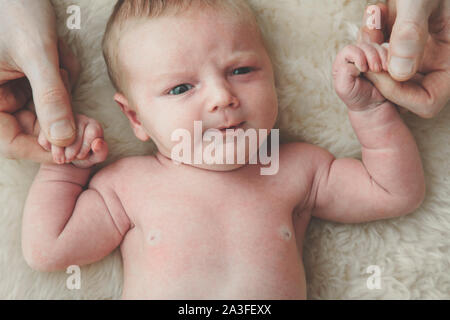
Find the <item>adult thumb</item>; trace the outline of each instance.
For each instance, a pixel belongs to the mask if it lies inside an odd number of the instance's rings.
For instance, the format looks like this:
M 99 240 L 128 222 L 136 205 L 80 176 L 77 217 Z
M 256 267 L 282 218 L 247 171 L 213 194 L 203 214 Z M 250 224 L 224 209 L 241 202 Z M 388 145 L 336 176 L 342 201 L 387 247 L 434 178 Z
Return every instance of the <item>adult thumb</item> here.
M 23 68 L 25 74 L 29 80 L 31 85 L 36 112 L 41 128 L 49 142 L 56 146 L 63 147 L 71 145 L 74 141 L 76 137 L 76 128 L 72 110 L 70 95 L 65 86 L 61 77 L 57 47 L 55 46 L 46 50 L 44 57 L 36 58 L 29 62 L 27 66 Z
M 422 62 L 425 46 L 427 42 L 429 34 L 428 29 L 428 20 L 432 12 L 439 4 L 439 0 L 397 0 L 397 15 L 395 23 L 393 27 L 390 42 L 388 69 L 391 76 L 398 81 L 405 81 L 412 78 L 420 67 Z

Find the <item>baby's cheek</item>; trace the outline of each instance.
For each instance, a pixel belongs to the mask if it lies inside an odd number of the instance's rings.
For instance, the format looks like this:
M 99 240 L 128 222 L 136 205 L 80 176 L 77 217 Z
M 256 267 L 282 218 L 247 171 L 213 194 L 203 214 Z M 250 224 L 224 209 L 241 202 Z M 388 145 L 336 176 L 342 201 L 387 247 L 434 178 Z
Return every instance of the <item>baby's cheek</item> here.
M 249 99 L 242 104 L 248 108 L 248 117 L 247 121 L 251 122 L 253 121 L 255 125 L 262 129 L 272 129 L 277 119 L 278 113 L 278 101 L 276 92 L 274 87 L 270 83 L 266 83 L 266 84 L 255 89 L 253 93 L 249 95 Z
M 189 120 L 189 122 L 184 122 L 180 123 L 172 120 L 165 123 L 160 123 L 154 130 L 153 138 L 158 147 L 159 151 L 166 156 L 170 156 L 176 148 L 186 150 L 190 149 L 191 150 L 193 149 L 194 137 L 194 119 L 191 124 Z M 200 133 L 201 136 L 201 130 Z

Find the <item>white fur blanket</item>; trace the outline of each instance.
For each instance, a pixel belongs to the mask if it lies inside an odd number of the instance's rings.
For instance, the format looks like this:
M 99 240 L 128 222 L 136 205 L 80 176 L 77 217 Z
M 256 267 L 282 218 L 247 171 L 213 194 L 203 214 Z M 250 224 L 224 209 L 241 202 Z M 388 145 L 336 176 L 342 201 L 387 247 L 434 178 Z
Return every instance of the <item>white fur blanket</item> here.
M 419 210 L 403 218 L 357 225 L 335 224 L 313 219 L 307 234 L 304 256 L 309 299 L 450 299 L 450 289 L 450 105 L 433 120 L 424 120 L 412 115 L 403 116 L 418 142 L 423 159 L 427 184 L 427 199 Z M 280 105 L 280 129 L 284 141 L 303 140 L 327 148 L 338 157 L 360 157 L 360 147 L 348 120 L 345 107 L 335 94 L 332 86 L 331 65 L 338 50 L 352 41 L 356 27 L 360 25 L 366 1 L 356 0 L 252 0 L 269 38 L 274 56 Z M 39 166 L 23 161 L 14 161 L 0 159 L 0 299 L 116 299 L 121 297 L 122 273 L 120 254 L 116 251 L 104 260 L 81 269 L 81 290 L 68 290 L 66 285 L 67 274 L 63 272 L 49 274 L 34 272 L 26 265 L 21 252 L 21 222 L 23 206 L 29 188 Z M 74 93 L 74 106 L 77 111 L 96 118 L 104 125 L 106 137 L 111 153 L 108 163 L 121 157 L 152 152 L 153 145 L 141 143 L 134 137 L 126 119 L 112 100 L 113 90 L 107 77 L 100 46 L 101 39 L 107 20 L 115 0 L 52 0 L 57 13 L 59 31 L 78 55 L 83 67 L 80 82 Z M 81 7 L 81 30 L 66 29 L 67 7 L 73 4 Z M 380 286 L 375 288 L 366 285 L 370 275 L 379 275 Z M 366 269 L 373 264 L 379 267 L 379 273 L 369 274 Z

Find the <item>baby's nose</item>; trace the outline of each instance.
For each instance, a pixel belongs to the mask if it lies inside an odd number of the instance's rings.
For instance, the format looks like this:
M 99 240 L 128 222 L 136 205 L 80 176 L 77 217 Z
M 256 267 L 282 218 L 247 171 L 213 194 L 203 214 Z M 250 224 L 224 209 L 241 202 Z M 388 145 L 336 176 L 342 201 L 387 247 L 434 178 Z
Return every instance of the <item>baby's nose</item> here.
M 239 99 L 235 96 L 227 84 L 222 84 L 215 86 L 211 93 L 211 99 L 209 102 L 209 108 L 208 108 L 210 112 L 214 112 L 228 107 L 233 108 L 238 108 L 240 105 Z

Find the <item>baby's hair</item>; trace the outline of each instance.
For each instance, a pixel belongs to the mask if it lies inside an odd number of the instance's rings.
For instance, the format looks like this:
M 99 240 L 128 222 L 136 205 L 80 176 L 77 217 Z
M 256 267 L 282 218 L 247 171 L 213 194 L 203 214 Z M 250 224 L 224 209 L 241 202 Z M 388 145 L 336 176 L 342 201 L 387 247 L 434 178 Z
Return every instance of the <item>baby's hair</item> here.
M 178 15 L 195 6 L 195 9 L 201 9 L 212 8 L 224 11 L 242 19 L 255 26 L 259 29 L 257 21 L 252 9 L 246 0 L 118 0 L 114 8 L 111 16 L 108 22 L 102 44 L 103 54 L 108 70 L 109 76 L 116 90 L 121 93 L 123 89 L 120 79 L 118 69 L 118 47 L 121 35 L 126 27 L 126 23 L 133 19 L 148 19 L 171 15 Z

